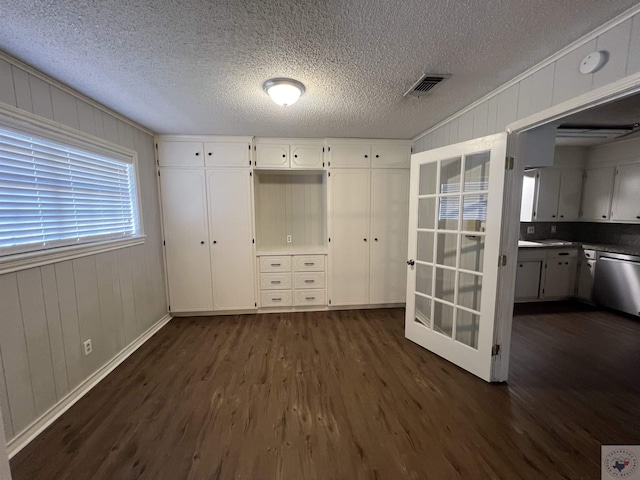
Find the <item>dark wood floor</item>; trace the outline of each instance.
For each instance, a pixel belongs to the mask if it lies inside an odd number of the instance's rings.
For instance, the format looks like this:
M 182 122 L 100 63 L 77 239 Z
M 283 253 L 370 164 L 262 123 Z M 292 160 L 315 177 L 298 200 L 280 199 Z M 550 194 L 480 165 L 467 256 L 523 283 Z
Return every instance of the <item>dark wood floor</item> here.
M 568 304 L 520 308 L 514 322 L 512 366 L 509 385 L 489 385 L 404 339 L 402 309 L 175 319 L 12 460 L 14 480 L 59 479 L 365 479 L 600 478 L 600 444 L 640 444 L 640 321 Z

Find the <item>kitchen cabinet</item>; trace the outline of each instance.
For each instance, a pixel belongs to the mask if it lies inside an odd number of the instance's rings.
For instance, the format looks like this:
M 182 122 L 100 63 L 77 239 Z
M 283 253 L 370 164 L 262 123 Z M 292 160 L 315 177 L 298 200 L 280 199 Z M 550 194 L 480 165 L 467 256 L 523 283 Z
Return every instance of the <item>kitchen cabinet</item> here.
M 324 145 L 322 140 L 286 139 L 257 138 L 255 142 L 255 167 L 261 169 L 300 169 L 321 170 L 325 168 L 324 155 Z
M 574 297 L 575 282 L 577 263 L 576 257 L 567 257 L 565 258 L 551 255 L 547 259 L 545 266 L 544 282 L 542 286 L 542 290 L 541 299 L 559 299 Z
M 213 286 L 214 311 L 255 309 L 255 301 L 253 246 L 252 205 L 251 185 L 252 181 L 250 169 L 246 168 L 238 169 L 207 169 L 210 243 Z
M 577 298 L 590 303 L 592 302 L 592 298 L 596 264 L 596 259 L 595 251 L 591 250 L 585 250 L 580 257 L 578 263 L 578 267 L 576 291 Z
M 531 261 L 518 261 L 517 278 L 515 288 L 515 301 L 518 302 L 535 300 L 539 298 L 540 290 L 540 284 L 543 262 L 539 260 L 535 260 Z
M 213 309 L 213 299 L 206 198 L 206 180 L 204 170 L 163 169 L 160 176 L 165 251 L 169 297 L 169 306 L 172 311 L 209 311 Z
M 583 171 L 578 169 L 541 168 L 525 172 L 523 183 L 523 192 L 521 208 L 521 221 L 527 222 L 538 221 L 573 221 L 579 218 Z
M 611 220 L 621 222 L 636 222 L 640 221 L 640 163 L 635 164 L 621 165 L 616 168 L 615 177 L 615 183 L 612 204 Z
M 602 221 L 609 220 L 610 216 L 612 191 L 613 191 L 614 167 L 600 167 L 596 168 L 591 168 L 586 170 L 583 190 L 581 219 L 588 221 Z

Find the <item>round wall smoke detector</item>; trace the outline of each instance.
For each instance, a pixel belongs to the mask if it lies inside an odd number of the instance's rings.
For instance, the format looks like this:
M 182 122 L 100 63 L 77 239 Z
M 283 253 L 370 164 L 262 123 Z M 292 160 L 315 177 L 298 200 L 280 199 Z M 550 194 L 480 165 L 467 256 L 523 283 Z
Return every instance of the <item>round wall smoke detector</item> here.
M 583 74 L 589 74 L 594 73 L 601 69 L 606 63 L 608 59 L 607 52 L 603 51 L 597 51 L 591 53 L 585 57 L 582 61 L 580 65 L 580 72 Z

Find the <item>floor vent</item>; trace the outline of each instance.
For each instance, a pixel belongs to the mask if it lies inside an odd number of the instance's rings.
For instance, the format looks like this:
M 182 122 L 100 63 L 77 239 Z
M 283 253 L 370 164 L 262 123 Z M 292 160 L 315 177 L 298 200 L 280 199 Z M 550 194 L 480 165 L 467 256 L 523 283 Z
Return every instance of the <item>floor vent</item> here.
M 403 96 L 425 96 L 431 93 L 433 89 L 445 80 L 450 77 L 450 75 L 444 74 L 424 74 Z

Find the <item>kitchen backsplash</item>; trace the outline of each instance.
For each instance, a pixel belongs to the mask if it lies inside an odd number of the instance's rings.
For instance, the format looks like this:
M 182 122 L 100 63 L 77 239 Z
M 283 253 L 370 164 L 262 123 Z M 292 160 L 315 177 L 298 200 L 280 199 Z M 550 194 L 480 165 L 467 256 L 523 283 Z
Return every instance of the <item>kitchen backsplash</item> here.
M 520 240 L 534 240 L 559 239 L 579 242 L 640 247 L 640 224 L 599 223 L 579 222 L 564 222 L 560 223 L 548 222 L 532 222 L 530 223 L 520 222 Z M 535 233 L 531 234 L 526 233 L 529 226 L 535 227 Z M 551 227 L 556 225 L 556 233 L 551 233 Z

